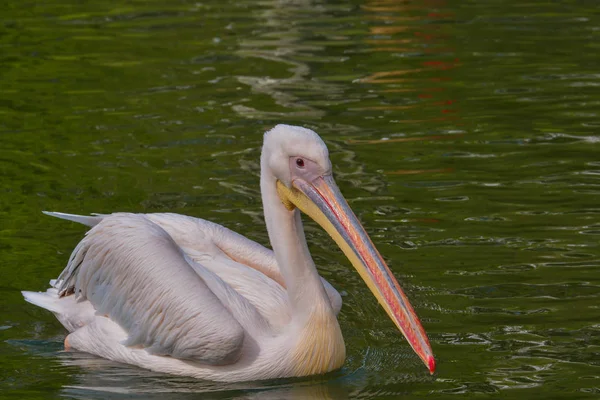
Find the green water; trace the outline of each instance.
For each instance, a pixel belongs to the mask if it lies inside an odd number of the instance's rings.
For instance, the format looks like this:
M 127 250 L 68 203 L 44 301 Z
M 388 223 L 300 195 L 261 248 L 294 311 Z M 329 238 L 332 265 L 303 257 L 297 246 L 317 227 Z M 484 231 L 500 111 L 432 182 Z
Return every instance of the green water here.
M 600 72 L 600 14 L 594 1 L 299 1 L 184 1 L 58 2 L 7 1 L 0 8 L 0 355 L 0 395 L 16 398 L 142 399 L 209 398 L 504 398 L 508 399 L 591 398 L 600 394 Z M 267 245 L 258 187 L 258 161 L 262 132 L 280 122 L 302 125 L 318 131 L 329 145 L 338 184 L 409 295 L 428 332 L 439 365 L 431 377 L 324 231 L 307 222 L 308 242 L 322 274 L 345 295 L 340 320 L 349 355 L 343 370 L 319 378 L 224 385 L 162 375 L 76 353 L 61 352 L 65 331 L 50 313 L 25 303 L 19 290 L 45 290 L 48 280 L 57 276 L 85 228 L 41 215 L 42 209 L 79 213 L 122 211 L 146 212 L 171 211 L 211 219 Z

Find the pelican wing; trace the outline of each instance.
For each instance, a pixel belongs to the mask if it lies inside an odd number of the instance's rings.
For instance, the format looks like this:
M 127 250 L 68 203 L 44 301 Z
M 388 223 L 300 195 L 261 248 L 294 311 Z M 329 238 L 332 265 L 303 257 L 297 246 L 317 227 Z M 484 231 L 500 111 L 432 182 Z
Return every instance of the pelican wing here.
M 149 219 L 159 225 L 195 260 L 209 268 L 225 281 L 239 290 L 244 292 L 243 294 L 269 321 L 274 322 L 278 317 L 264 308 L 271 308 L 280 307 L 280 303 L 264 303 L 264 296 L 277 300 L 283 298 L 276 293 L 278 288 L 273 287 L 270 280 L 277 282 L 281 287 L 285 288 L 285 283 L 273 251 L 225 227 L 206 220 L 173 213 L 158 213 L 156 214 L 145 214 Z M 325 279 L 320 278 L 336 315 L 340 312 L 342 305 L 342 298 L 337 290 Z M 242 285 L 237 283 L 241 278 L 248 284 Z M 254 281 L 258 285 L 250 285 Z M 243 289 L 256 289 L 248 291 Z M 207 255 L 211 260 L 206 260 Z M 283 322 L 288 322 L 284 317 Z M 242 266 L 251 268 L 240 268 Z
M 179 246 L 189 251 L 211 256 L 224 255 L 235 262 L 249 267 L 263 274 L 284 287 L 284 282 L 272 250 L 268 249 L 261 245 L 233 231 L 218 224 L 205 220 L 174 213 L 156 213 L 154 214 L 145 214 L 147 218 L 162 227 L 173 239 Z
M 225 227 L 209 221 L 179 214 L 169 213 L 155 213 L 151 214 L 138 214 L 161 227 L 190 259 L 196 263 L 191 263 L 201 276 L 205 268 L 211 271 L 250 302 L 273 327 L 281 326 L 289 322 L 287 296 L 284 292 L 285 284 L 275 257 L 273 251 Z M 107 218 L 118 218 L 123 215 L 131 217 L 130 214 L 119 213 L 104 215 L 85 216 L 55 212 L 44 212 L 48 215 L 94 227 Z M 336 314 L 340 311 L 342 304 L 341 296 L 330 283 L 322 279 L 323 284 Z
M 88 233 L 75 249 L 67 266 L 56 283 L 61 296 L 74 295 L 80 301 L 89 300 L 99 315 L 104 315 L 120 325 L 129 335 L 124 345 L 144 348 L 151 354 L 164 355 L 215 365 L 230 364 L 239 358 L 244 340 L 245 332 L 228 307 L 211 289 L 220 288 L 222 294 L 227 288 L 206 270 L 203 275 L 198 273 L 199 266 L 194 265 L 166 231 L 142 214 L 121 214 L 105 215 Z

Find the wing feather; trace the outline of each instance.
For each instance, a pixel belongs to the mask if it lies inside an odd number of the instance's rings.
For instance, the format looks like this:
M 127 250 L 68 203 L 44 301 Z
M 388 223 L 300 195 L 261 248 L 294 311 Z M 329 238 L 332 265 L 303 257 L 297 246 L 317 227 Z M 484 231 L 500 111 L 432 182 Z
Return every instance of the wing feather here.
M 169 213 L 156 213 L 154 214 L 145 214 L 148 218 L 165 229 L 177 244 L 184 249 L 192 249 L 203 254 L 209 254 L 213 258 L 217 259 L 219 255 L 224 255 L 239 265 L 248 266 L 276 282 L 285 289 L 285 284 L 273 251 L 261 245 L 230 229 L 209 221 L 179 214 Z M 336 316 L 342 307 L 342 298 L 338 291 L 325 279 L 321 278 Z M 238 279 L 233 275 L 226 276 L 215 269 L 213 270 L 229 283 L 234 284 L 233 280 Z M 260 305 L 254 304 L 260 309 Z
M 88 299 L 100 315 L 106 315 L 128 332 L 127 346 L 141 346 L 153 354 L 197 361 L 214 365 L 228 364 L 236 361 L 240 355 L 244 338 L 244 330 L 202 278 L 190 265 L 180 248 L 166 231 L 143 215 L 118 213 L 107 216 L 90 230 L 74 251 L 67 266 L 59 278 L 57 285 L 63 296 L 73 293 L 81 301 Z
M 214 254 L 220 253 L 225 254 L 234 261 L 252 268 L 262 273 L 281 285 L 285 287 L 284 281 L 272 251 L 234 231 L 215 223 L 205 220 L 174 213 L 157 213 L 155 214 L 146 214 L 147 217 L 167 231 L 179 246 Z
M 273 251 L 227 228 L 212 222 L 201 219 L 172 213 L 141 214 L 162 228 L 168 233 L 178 246 L 182 248 L 197 261 L 201 258 L 205 260 L 205 266 L 211 266 L 213 271 L 229 284 L 236 286 L 237 276 L 231 273 L 220 271 L 217 259 L 225 257 L 230 259 L 238 265 L 250 267 L 285 289 L 285 283 L 274 255 Z M 92 217 L 54 212 L 46 212 L 46 214 L 60 218 L 82 223 L 91 226 L 106 218 L 116 215 L 125 215 L 121 213 L 105 215 L 96 214 Z M 244 294 L 261 312 L 268 320 L 273 320 L 277 312 L 278 304 L 267 305 L 260 299 L 252 300 L 252 293 Z M 323 284 L 336 314 L 340 311 L 342 303 L 341 296 L 330 283 L 322 279 Z M 268 284 L 274 297 L 280 298 L 279 289 Z M 251 274 L 240 279 L 247 279 L 257 276 L 245 270 L 244 275 Z M 264 279 L 259 279 L 257 287 L 264 284 Z M 261 290 L 258 294 L 267 295 Z M 285 317 L 280 322 L 287 321 Z

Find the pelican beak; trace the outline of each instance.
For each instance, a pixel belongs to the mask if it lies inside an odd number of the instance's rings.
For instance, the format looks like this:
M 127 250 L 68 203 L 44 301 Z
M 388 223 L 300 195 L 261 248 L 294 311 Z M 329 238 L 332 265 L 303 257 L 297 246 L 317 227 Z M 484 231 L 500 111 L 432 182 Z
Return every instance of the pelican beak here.
M 338 245 L 353 265 L 379 302 L 410 344 L 413 349 L 433 374 L 435 369 L 435 362 L 432 350 L 425 332 L 412 306 L 392 273 L 370 239 L 365 230 L 352 211 L 343 197 L 331 175 L 320 176 L 309 182 L 299 178 L 293 179 L 291 189 L 281 182 L 277 180 L 277 190 L 281 199 L 288 209 L 292 210 L 296 207 L 309 216 L 325 229 Z

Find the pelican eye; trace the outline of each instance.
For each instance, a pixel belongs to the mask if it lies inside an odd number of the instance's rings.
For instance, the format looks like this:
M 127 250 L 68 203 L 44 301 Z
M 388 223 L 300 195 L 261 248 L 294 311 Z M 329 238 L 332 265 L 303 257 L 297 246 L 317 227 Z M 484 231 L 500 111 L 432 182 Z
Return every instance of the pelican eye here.
M 305 164 L 304 160 L 300 158 L 297 158 L 296 161 L 296 165 L 300 168 L 304 168 Z

